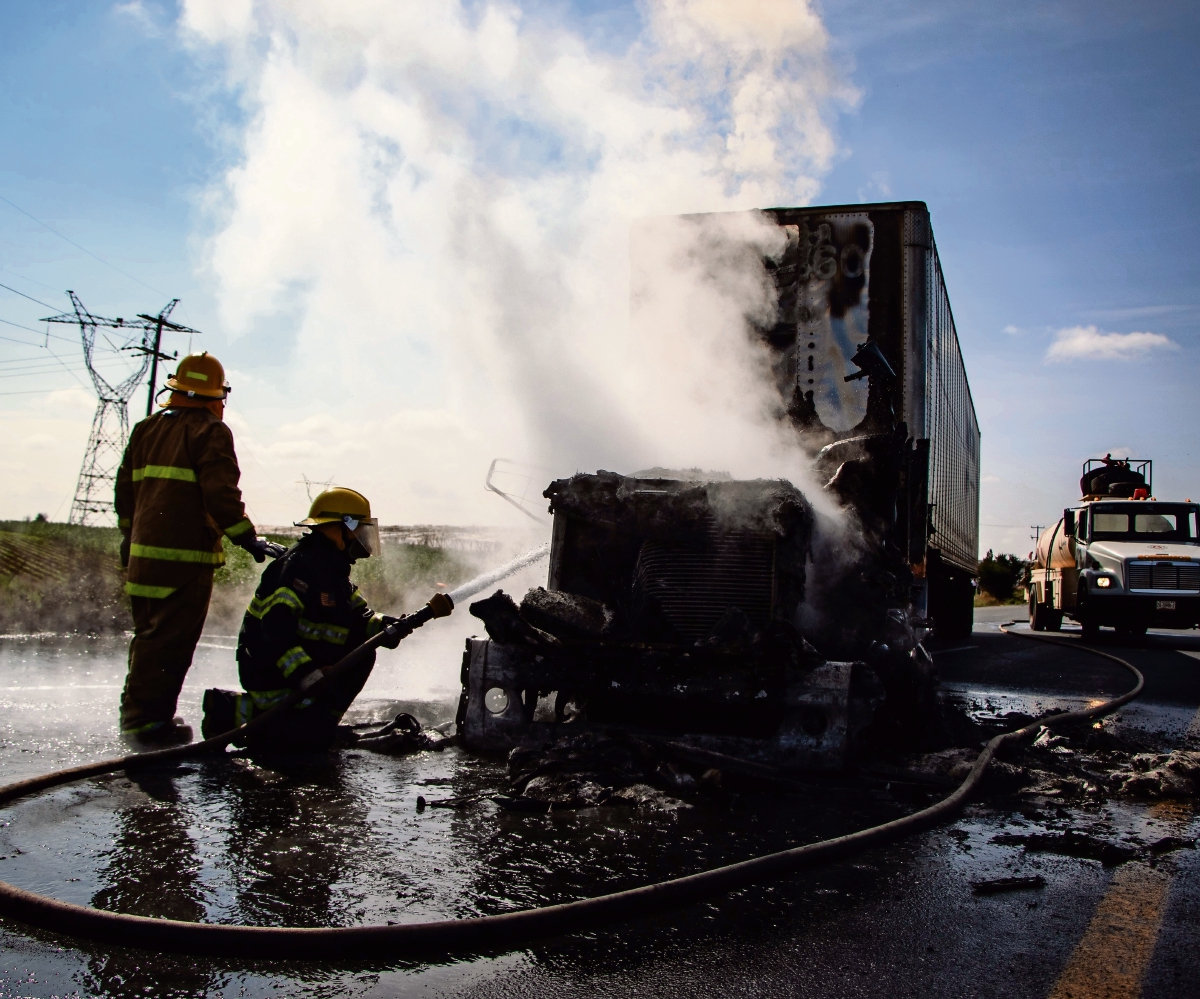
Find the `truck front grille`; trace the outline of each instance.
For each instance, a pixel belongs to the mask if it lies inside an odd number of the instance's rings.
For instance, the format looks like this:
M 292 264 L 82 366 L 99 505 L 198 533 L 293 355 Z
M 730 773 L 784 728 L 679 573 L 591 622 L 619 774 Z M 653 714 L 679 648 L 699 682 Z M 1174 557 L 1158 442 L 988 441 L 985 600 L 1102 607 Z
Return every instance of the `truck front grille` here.
M 634 587 L 635 606 L 643 604 L 648 597 L 657 601 L 665 617 L 681 636 L 689 640 L 702 639 L 730 607 L 739 607 L 754 626 L 761 627 L 769 622 L 772 611 L 774 584 L 774 539 L 749 533 L 719 534 L 711 529 L 705 539 L 694 543 L 647 541 L 642 544 L 635 572 Z
M 1134 562 L 1129 564 L 1128 571 L 1127 586 L 1129 590 L 1149 590 L 1200 591 L 1200 564 L 1194 563 L 1175 564 L 1165 563 Z

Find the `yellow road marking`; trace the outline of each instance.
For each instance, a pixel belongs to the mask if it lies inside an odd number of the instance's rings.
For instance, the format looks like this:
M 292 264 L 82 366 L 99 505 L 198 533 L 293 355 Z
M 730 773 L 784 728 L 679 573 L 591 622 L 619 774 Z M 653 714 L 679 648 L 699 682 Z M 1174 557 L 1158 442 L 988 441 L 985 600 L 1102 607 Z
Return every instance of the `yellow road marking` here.
M 1141 982 L 1153 952 L 1166 901 L 1169 878 L 1165 873 L 1141 864 L 1129 863 L 1119 870 L 1050 995 L 1050 999 L 1138 999 L 1141 993 Z
M 1050 994 L 1049 999 L 1140 999 L 1144 975 L 1153 954 L 1168 894 L 1169 874 L 1144 865 L 1129 863 L 1117 872 L 1085 932 Z M 1160 802 L 1150 807 L 1150 814 L 1185 828 L 1192 811 L 1173 802 Z M 1200 713 L 1199 709 L 1188 727 L 1187 735 L 1200 737 Z M 1176 650 L 1193 658 L 1200 659 L 1200 652 Z

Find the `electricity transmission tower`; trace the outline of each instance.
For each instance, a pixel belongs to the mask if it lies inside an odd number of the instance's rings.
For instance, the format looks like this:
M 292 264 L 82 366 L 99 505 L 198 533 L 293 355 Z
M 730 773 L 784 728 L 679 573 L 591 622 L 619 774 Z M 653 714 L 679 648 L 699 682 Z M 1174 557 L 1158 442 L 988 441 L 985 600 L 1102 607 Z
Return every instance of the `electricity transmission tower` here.
M 99 399 L 68 520 L 72 524 L 92 526 L 111 526 L 114 518 L 114 499 L 116 475 L 129 435 L 127 402 L 150 366 L 151 359 L 169 359 L 157 350 L 162 327 L 187 330 L 164 321 L 177 300 L 172 301 L 158 317 L 143 317 L 127 323 L 123 318 L 109 319 L 90 314 L 73 291 L 67 290 L 75 311 L 47 318 L 42 321 L 75 324 L 80 327 L 85 362 Z M 115 386 L 99 373 L 94 362 L 95 341 L 99 327 L 140 331 L 140 343 L 127 348 L 141 355 L 140 365 Z
M 302 473 L 302 479 L 297 484 L 301 483 L 305 485 L 310 504 L 314 498 L 312 492 L 312 487 L 317 486 L 321 487 L 322 491 L 331 488 L 334 479 L 324 480 L 317 480 L 309 479 L 306 474 Z

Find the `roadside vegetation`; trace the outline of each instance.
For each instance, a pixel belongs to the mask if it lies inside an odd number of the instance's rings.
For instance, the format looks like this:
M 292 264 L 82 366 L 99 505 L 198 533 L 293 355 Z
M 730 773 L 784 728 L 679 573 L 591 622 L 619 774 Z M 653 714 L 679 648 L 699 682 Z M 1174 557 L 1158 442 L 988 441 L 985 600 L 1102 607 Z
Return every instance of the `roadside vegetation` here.
M 124 575 L 119 563 L 120 532 L 114 528 L 85 527 L 37 520 L 0 521 L 0 634 L 126 632 L 132 628 L 128 599 L 123 593 Z M 477 571 L 470 557 L 460 552 L 426 545 L 386 543 L 379 556 L 357 563 L 352 574 L 370 605 L 379 612 L 398 614 L 415 610 L 440 588 L 449 590 Z M 235 633 L 262 569 L 247 552 L 225 541 L 226 565 L 216 570 L 208 627 L 228 633 Z M 287 545 L 295 544 L 295 537 L 267 534 L 268 539 Z
M 1015 555 L 1007 554 L 996 555 L 989 549 L 984 559 L 980 561 L 978 570 L 979 588 L 974 601 L 975 606 L 992 606 L 1024 603 L 1025 597 L 1023 591 L 1017 587 L 1024 581 L 1029 565 L 1028 561 Z

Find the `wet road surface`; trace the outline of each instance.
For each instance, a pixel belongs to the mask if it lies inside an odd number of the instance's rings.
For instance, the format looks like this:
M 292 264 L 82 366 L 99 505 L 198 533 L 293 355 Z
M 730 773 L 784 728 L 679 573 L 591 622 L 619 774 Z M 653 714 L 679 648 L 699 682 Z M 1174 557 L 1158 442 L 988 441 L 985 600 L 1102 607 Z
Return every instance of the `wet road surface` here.
M 75 941 L 0 920 L 0 996 L 676 996 L 1194 996 L 1200 977 L 1200 856 L 1190 848 L 1116 866 L 992 843 L 997 834 L 1079 829 L 1121 843 L 1200 835 L 1200 823 L 1191 807 L 1118 801 L 1075 807 L 1042 797 L 976 802 L 945 827 L 835 865 L 601 932 L 548 941 L 519 951 L 440 962 L 261 962 L 166 956 Z M 451 797 L 496 787 L 503 765 L 450 751 L 398 759 L 351 751 L 323 760 L 208 760 L 130 780 L 123 773 L 66 787 L 0 810 L 0 878 L 65 900 L 147 915 L 278 925 L 346 925 L 500 912 L 618 890 L 860 828 L 924 806 L 934 793 L 833 784 L 811 795 L 749 793 L 703 803 L 670 819 L 605 808 L 541 816 L 501 813 L 489 801 L 461 810 L 415 808 L 416 797 Z M 121 642 L 1 639 L 0 644 L 0 759 L 6 781 L 118 753 L 112 719 L 123 671 Z M 981 721 L 1102 699 L 1128 689 L 1129 673 L 1096 657 L 1000 635 L 994 623 L 1012 615 L 1007 608 L 979 612 L 973 638 L 935 653 L 947 693 Z M 1200 634 L 1158 632 L 1135 647 L 1112 647 L 1146 673 L 1146 694 L 1114 723 L 1127 737 L 1165 748 L 1200 742 Z M 449 715 L 460 637 L 402 646 L 406 670 L 377 669 L 358 712 L 382 718 L 402 703 L 431 724 Z M 194 722 L 203 686 L 236 684 L 229 639 L 211 635 L 200 650 L 180 710 Z M 1041 875 L 1042 888 L 979 897 L 971 882 L 1013 875 Z

